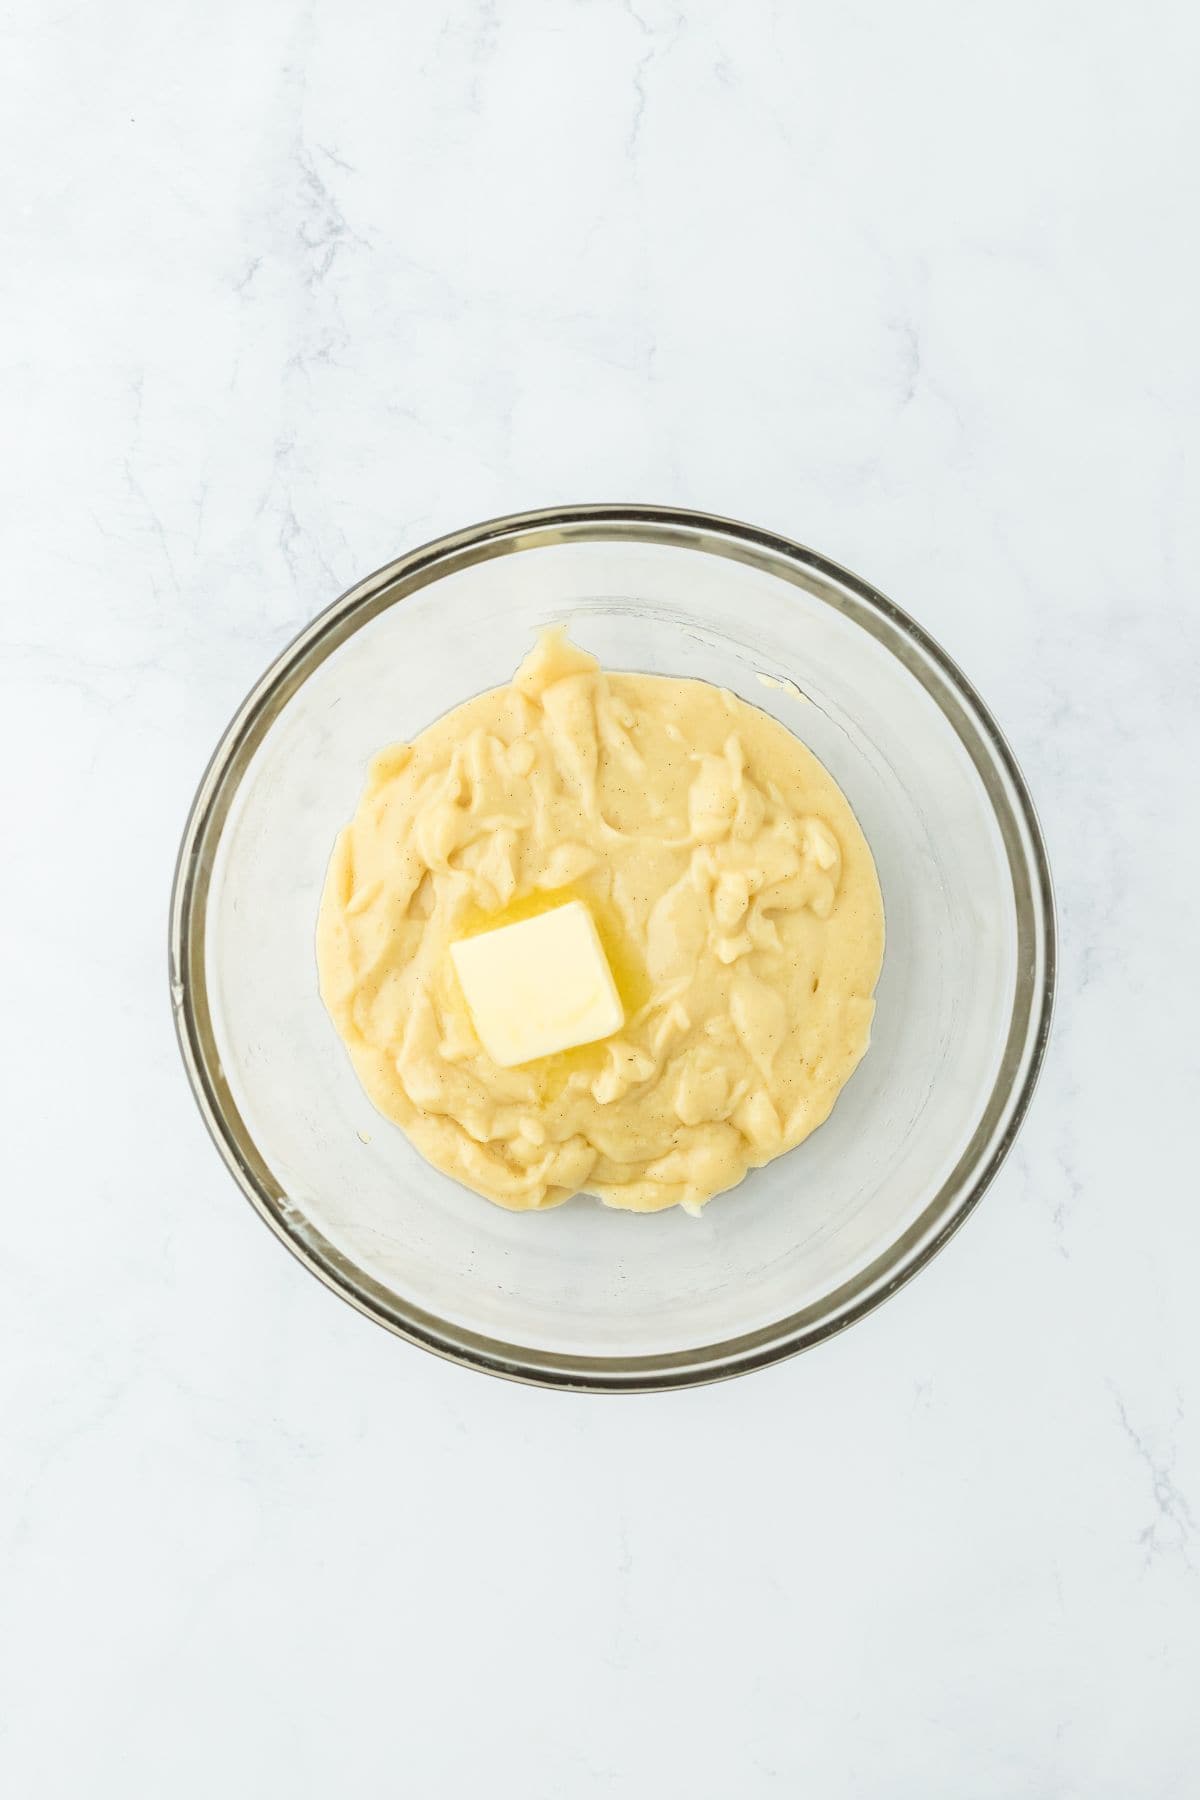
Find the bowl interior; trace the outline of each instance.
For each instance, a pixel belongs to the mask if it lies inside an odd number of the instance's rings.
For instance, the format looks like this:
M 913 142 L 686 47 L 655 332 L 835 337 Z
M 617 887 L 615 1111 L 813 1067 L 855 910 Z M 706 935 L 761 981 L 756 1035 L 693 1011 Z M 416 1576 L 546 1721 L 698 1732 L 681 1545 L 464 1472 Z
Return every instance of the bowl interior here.
M 1029 894 L 1019 891 L 1036 856 L 1002 762 L 961 687 L 888 610 L 826 565 L 726 549 L 681 534 L 576 536 L 543 531 L 512 555 L 490 550 L 366 585 L 370 601 L 348 597 L 336 632 L 319 626 L 282 663 L 271 697 L 209 780 L 218 786 L 194 849 L 185 978 L 226 1154 L 281 1232 L 356 1302 L 450 1351 L 530 1372 L 700 1363 L 778 1339 L 782 1325 L 800 1340 L 890 1284 L 967 1202 L 972 1183 L 1011 1125 L 1016 1086 L 1029 1063 L 1034 1004 Z M 544 1215 L 502 1212 L 429 1167 L 367 1100 L 318 997 L 313 942 L 320 888 L 334 835 L 354 810 L 368 757 L 478 691 L 508 680 L 540 627 L 559 620 L 607 666 L 697 677 L 725 686 L 784 721 L 826 764 L 854 806 L 877 860 L 886 909 L 887 945 L 871 1048 L 824 1127 L 693 1219 L 678 1211 L 643 1217 L 608 1210 L 586 1195 Z

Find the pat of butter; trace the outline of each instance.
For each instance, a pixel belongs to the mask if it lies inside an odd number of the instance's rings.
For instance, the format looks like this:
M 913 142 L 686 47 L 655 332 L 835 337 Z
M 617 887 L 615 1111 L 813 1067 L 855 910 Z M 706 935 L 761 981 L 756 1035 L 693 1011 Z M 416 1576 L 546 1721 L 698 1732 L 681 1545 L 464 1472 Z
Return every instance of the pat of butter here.
M 491 1059 L 500 1067 L 510 1067 L 603 1038 L 620 1029 L 625 1013 L 591 914 L 578 899 L 544 913 L 458 941 L 450 946 L 450 955 L 477 1033 Z

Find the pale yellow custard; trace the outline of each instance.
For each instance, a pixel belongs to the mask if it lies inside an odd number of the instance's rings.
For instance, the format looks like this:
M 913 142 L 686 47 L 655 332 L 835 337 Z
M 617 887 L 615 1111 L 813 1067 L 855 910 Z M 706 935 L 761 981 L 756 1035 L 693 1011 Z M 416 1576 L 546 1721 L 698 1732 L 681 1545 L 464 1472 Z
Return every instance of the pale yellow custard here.
M 489 1199 L 514 1210 L 554 1206 L 582 1188 L 611 1206 L 646 1212 L 680 1204 L 691 1210 L 799 1142 L 824 1120 L 867 1047 L 884 941 L 883 904 L 872 856 L 848 803 L 824 767 L 783 725 L 728 692 L 698 681 L 607 672 L 557 630 L 545 633 L 509 685 L 474 698 L 374 760 L 356 816 L 336 840 L 316 935 L 321 992 L 369 1096 L 433 1164 Z M 449 951 L 461 938 L 580 899 L 596 923 L 626 1019 L 617 1035 L 512 1068 L 492 1063 L 475 1033 Z

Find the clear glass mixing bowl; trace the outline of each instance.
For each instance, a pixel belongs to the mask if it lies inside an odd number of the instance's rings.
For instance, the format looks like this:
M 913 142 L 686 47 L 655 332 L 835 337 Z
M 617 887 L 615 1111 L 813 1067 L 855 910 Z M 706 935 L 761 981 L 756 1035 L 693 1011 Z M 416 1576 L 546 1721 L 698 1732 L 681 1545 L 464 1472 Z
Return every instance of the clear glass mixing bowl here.
M 277 659 L 239 710 L 206 771 L 184 834 L 171 906 L 171 987 L 183 1058 L 202 1114 L 232 1174 L 278 1236 L 331 1288 L 403 1337 L 482 1370 L 556 1386 L 621 1390 L 672 1387 L 742 1372 L 816 1343 L 868 1311 L 931 1257 L 979 1199 L 1013 1141 L 1041 1063 L 1051 1012 L 1055 944 L 1051 883 L 1035 812 L 1013 757 L 976 693 L 920 628 L 869 586 L 808 549 L 727 520 L 651 507 L 594 506 L 519 515 L 464 531 L 403 556 L 338 599 Z M 811 747 L 847 793 L 876 857 L 886 907 L 887 943 L 871 1049 L 815 1135 L 691 1218 L 678 1210 L 643 1217 L 609 1210 L 585 1195 L 545 1214 L 503 1212 L 432 1169 L 367 1101 L 317 993 L 313 923 L 334 834 L 354 811 L 368 758 L 474 693 L 508 680 L 541 626 L 557 620 L 609 667 L 708 679 L 776 715 Z

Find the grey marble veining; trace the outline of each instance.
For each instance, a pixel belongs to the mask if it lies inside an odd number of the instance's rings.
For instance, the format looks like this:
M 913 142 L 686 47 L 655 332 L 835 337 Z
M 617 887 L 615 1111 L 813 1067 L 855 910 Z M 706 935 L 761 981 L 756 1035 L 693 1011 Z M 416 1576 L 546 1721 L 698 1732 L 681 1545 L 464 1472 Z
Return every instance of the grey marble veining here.
M 398 1792 L 542 1797 L 821 1794 L 828 1800 L 1176 1800 L 1195 1789 L 1200 1489 L 1195 895 L 1200 891 L 1196 442 L 1195 14 L 1182 4 L 978 7 L 528 0 L 474 5 L 20 3 L 2 29 L 5 590 L 0 665 L 5 761 L 5 1230 L 0 1265 L 0 1787 L 25 1799 Z M 815 1355 L 722 1388 L 616 1404 L 515 1390 L 435 1363 L 367 1326 L 288 1260 L 237 1196 L 206 1141 L 178 1068 L 165 984 L 165 903 L 190 793 L 223 724 L 269 657 L 350 580 L 436 532 L 520 506 L 616 497 L 661 500 L 748 517 L 839 557 L 919 617 L 979 685 L 1010 737 L 1040 804 L 1061 903 L 1061 999 L 1047 1070 L 1018 1148 L 969 1226 L 903 1295 Z

